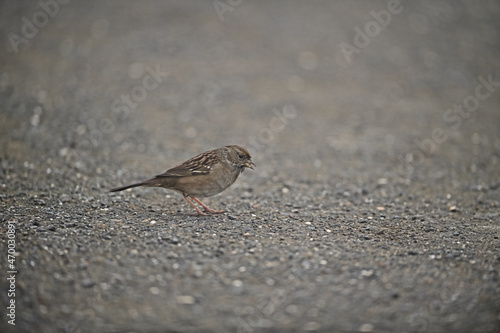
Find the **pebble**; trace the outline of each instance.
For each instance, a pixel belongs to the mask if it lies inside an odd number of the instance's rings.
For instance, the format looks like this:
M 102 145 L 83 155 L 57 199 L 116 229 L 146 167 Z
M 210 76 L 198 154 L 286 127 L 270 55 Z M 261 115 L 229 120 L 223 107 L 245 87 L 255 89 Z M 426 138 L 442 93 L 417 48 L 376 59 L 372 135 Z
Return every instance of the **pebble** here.
M 60 197 L 61 202 L 66 203 L 70 202 L 71 200 L 70 201 L 70 196 L 66 194 L 61 194 Z
M 358 332 L 362 332 L 366 333 L 369 332 L 373 332 L 374 328 L 374 325 L 370 323 L 364 323 L 358 328 Z
M 239 288 L 243 287 L 243 282 L 240 280 L 234 280 L 233 282 L 232 280 L 232 285 L 237 288 Z
M 94 286 L 95 283 L 94 282 L 92 279 L 84 278 L 86 279 L 82 279 L 81 282 L 82 287 L 86 288 L 90 288 L 90 287 Z
M 361 276 L 366 277 L 371 277 L 374 273 L 374 271 L 370 269 L 371 270 L 362 270 L 361 272 Z
M 178 304 L 187 305 L 191 305 L 195 303 L 195 299 L 193 296 L 187 295 L 181 295 L 176 297 L 176 301 Z
M 320 323 L 315 321 L 310 321 L 312 322 L 307 322 L 303 327 L 305 331 L 317 331 L 321 329 L 321 325 Z

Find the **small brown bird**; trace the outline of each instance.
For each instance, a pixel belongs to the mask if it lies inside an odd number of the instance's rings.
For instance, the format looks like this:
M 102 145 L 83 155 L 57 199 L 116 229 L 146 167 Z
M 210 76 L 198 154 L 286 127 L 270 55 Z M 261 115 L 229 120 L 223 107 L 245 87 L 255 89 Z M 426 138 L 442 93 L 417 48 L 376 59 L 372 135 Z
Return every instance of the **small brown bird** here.
M 178 191 L 182 193 L 184 197 L 200 215 L 205 215 L 221 213 L 225 211 L 215 210 L 211 209 L 200 201 L 197 197 L 209 197 L 217 194 L 223 191 L 233 184 L 241 173 L 246 168 L 254 169 L 255 165 L 248 151 L 243 147 L 236 145 L 229 145 L 202 153 L 171 169 L 146 181 L 112 189 L 111 192 L 122 191 L 131 188 L 140 186 L 153 187 L 161 187 Z M 191 201 L 193 200 L 203 207 L 204 212 Z

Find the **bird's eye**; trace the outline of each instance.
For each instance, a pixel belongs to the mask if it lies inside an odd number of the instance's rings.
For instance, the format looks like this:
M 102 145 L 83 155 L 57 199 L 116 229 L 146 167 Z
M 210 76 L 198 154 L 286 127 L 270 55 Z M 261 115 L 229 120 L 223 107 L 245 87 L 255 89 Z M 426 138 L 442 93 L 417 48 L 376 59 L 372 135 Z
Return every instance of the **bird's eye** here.
M 244 155 L 240 153 L 241 154 L 238 154 L 239 159 L 244 159 L 245 156 Z

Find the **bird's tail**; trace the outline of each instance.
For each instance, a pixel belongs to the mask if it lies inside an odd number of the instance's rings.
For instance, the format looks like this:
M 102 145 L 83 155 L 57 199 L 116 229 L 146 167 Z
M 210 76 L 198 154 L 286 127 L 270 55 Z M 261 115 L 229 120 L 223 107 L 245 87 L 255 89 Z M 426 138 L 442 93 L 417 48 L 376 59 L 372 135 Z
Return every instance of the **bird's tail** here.
M 147 186 L 149 185 L 147 181 L 143 181 L 145 182 L 141 182 L 128 185 L 111 189 L 110 192 L 116 192 L 126 190 L 130 188 L 132 188 L 142 186 Z

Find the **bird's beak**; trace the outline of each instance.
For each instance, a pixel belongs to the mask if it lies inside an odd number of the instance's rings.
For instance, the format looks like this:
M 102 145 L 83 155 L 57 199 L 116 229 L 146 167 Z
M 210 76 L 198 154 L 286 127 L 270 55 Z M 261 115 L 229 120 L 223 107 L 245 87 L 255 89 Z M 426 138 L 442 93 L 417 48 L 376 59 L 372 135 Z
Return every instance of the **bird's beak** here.
M 254 169 L 254 167 L 256 167 L 255 163 L 252 161 L 250 160 L 245 162 L 245 167 L 252 169 Z

